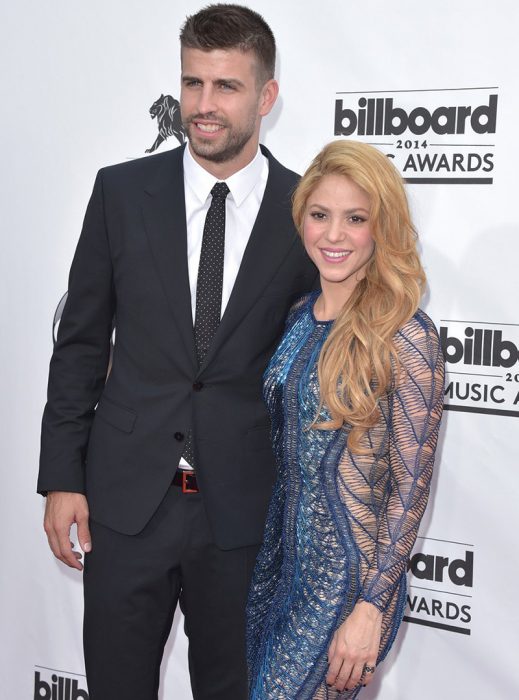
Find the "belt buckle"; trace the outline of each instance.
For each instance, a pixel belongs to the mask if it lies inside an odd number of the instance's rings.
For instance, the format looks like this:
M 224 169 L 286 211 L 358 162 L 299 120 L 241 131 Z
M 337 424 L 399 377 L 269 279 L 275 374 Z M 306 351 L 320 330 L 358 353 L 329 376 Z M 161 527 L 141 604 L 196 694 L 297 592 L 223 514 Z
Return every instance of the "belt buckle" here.
M 195 479 L 195 475 L 191 474 L 187 471 L 182 471 L 182 493 L 186 494 L 189 493 L 198 493 L 198 488 L 189 488 L 188 481 L 189 478 Z

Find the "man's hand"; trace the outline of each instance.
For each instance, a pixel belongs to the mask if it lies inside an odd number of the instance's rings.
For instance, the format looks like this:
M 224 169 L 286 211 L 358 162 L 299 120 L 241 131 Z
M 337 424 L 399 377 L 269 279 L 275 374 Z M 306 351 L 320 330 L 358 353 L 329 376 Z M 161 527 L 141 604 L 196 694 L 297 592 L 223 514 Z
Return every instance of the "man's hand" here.
M 58 559 L 70 567 L 82 570 L 83 566 L 80 561 L 82 554 L 74 550 L 74 546 L 70 539 L 70 529 L 73 523 L 77 523 L 77 531 L 80 548 L 86 553 L 91 551 L 91 540 L 88 523 L 89 519 L 89 512 L 87 500 L 83 494 L 57 491 L 50 491 L 47 496 L 44 520 L 44 529 L 47 535 L 51 550 Z

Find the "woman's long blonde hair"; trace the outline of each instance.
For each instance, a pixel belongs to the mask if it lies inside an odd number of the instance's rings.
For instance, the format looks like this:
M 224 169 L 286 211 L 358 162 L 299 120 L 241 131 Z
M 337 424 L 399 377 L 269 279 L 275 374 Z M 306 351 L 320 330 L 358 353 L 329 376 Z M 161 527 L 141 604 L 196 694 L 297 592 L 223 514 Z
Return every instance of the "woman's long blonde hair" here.
M 416 312 L 425 284 L 425 275 L 416 248 L 417 236 L 411 218 L 402 179 L 388 157 L 367 144 L 348 140 L 337 140 L 327 145 L 315 158 L 302 178 L 293 196 L 293 216 L 296 227 L 304 241 L 304 221 L 308 198 L 323 178 L 331 174 L 347 177 L 366 192 L 370 200 L 369 218 L 374 245 L 374 253 L 367 266 L 364 277 L 358 283 L 336 320 L 320 354 L 318 368 L 321 402 L 329 409 L 331 420 L 314 424 L 315 428 L 335 429 L 347 424 L 352 427 L 347 444 L 352 451 L 364 452 L 359 443 L 367 429 L 374 426 L 380 417 L 379 399 L 394 388 L 399 380 L 399 363 L 393 340 L 396 333 Z

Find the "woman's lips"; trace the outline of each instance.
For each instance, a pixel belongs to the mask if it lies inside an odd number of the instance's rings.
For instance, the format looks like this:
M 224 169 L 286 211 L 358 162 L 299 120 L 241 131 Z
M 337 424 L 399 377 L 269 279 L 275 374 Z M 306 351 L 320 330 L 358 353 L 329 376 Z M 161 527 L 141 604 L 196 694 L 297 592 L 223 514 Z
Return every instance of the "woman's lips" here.
M 328 262 L 337 264 L 342 262 L 348 258 L 352 251 L 348 250 L 341 250 L 327 249 L 321 248 L 320 251 L 323 258 Z

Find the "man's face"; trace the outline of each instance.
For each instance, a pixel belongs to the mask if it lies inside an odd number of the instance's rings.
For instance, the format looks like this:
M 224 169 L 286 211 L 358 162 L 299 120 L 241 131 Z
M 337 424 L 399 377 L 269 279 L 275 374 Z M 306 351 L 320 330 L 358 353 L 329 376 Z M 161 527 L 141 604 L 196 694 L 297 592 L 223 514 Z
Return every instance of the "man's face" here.
M 272 79 L 259 88 L 254 54 L 235 49 L 203 51 L 198 49 L 182 48 L 181 115 L 189 140 L 192 153 L 202 166 L 211 171 L 218 170 L 221 177 L 222 169 L 227 172 L 226 177 L 247 164 L 255 155 L 258 145 L 261 117 L 269 112 L 277 95 L 277 84 Z

